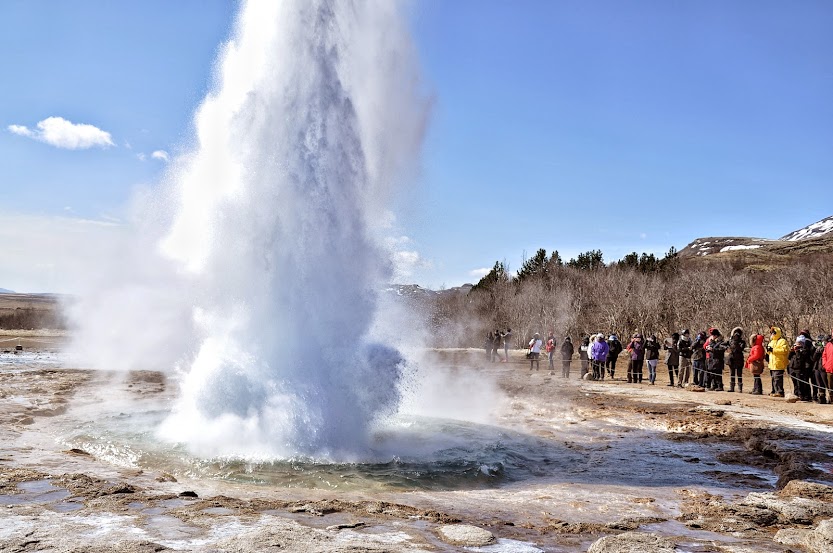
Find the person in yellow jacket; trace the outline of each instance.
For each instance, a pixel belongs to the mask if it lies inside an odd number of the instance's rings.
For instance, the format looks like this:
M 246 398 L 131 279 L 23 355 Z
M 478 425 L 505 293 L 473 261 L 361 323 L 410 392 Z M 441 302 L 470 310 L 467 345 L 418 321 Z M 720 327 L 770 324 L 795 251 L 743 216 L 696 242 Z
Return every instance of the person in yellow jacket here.
M 766 349 L 768 354 L 768 365 L 772 380 L 772 392 L 769 396 L 778 397 L 784 397 L 784 388 L 783 383 L 785 370 L 788 365 L 790 347 L 789 342 L 782 336 L 782 331 L 779 327 L 773 326 L 770 329 L 770 340 Z

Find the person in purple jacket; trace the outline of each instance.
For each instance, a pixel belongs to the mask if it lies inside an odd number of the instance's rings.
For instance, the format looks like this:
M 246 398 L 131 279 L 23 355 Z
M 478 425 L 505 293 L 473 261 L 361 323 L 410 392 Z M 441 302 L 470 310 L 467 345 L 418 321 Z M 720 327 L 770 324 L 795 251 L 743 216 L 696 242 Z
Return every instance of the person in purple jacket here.
M 604 378 L 604 368 L 607 358 L 609 350 L 609 347 L 602 333 L 599 333 L 596 338 L 591 347 L 591 355 L 593 375 L 593 380 L 599 380 Z
M 636 333 L 626 348 L 630 356 L 628 368 L 628 383 L 642 383 L 642 375 L 645 356 L 645 351 L 643 338 L 642 334 Z

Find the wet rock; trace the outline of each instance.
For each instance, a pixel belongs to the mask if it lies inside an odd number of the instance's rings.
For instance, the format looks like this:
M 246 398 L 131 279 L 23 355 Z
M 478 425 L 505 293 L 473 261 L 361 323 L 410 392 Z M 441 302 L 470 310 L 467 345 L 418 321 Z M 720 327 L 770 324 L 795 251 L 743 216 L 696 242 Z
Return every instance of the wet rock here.
M 64 452 L 68 454 L 81 456 L 85 456 L 92 457 L 90 456 L 92 455 L 84 450 L 77 448 L 72 448 Z
M 132 485 L 128 484 L 121 484 L 108 488 L 102 492 L 105 495 L 128 494 L 132 494 L 136 492 L 136 489 Z
M 155 479 L 158 482 L 177 482 L 177 479 L 173 476 L 167 473 L 163 473 Z
M 812 553 L 827 553 L 833 550 L 833 519 L 823 521 L 807 536 L 804 542 L 805 547 Z
M 349 529 L 359 528 L 364 526 L 367 524 L 363 522 L 356 522 L 354 523 L 346 523 L 328 526 L 326 529 L 332 531 L 336 530 Z
M 196 492 L 192 491 L 188 490 L 190 491 L 184 491 L 179 494 L 179 497 L 198 498 L 198 494 Z
M 801 480 L 792 480 L 781 490 L 777 493 L 781 497 L 800 497 L 808 499 L 817 499 L 822 501 L 833 502 L 833 487 L 819 483 L 809 482 Z
M 819 500 L 796 497 L 781 498 L 776 493 L 766 493 L 752 492 L 743 500 L 742 504 L 775 512 L 782 522 L 790 524 L 811 524 L 814 519 L 824 516 L 833 516 L 833 504 L 823 502 Z
M 310 514 L 314 516 L 323 516 L 328 513 L 310 504 L 304 504 L 288 508 L 288 512 L 293 513 L 306 513 Z
M 609 526 L 597 523 L 580 522 L 576 523 L 572 523 L 557 519 L 550 519 L 546 526 L 538 529 L 546 533 L 569 534 L 596 534 L 603 533 L 611 529 Z
M 778 514 L 770 509 L 752 505 L 727 503 L 722 498 L 706 493 L 683 490 L 690 497 L 683 505 L 682 513 L 677 519 L 691 528 L 700 529 L 717 532 L 755 534 L 761 529 L 771 525 L 778 520 Z
M 456 525 L 446 525 L 439 527 L 437 531 L 440 538 L 447 543 L 453 545 L 457 545 L 471 547 L 480 547 L 495 543 L 495 536 L 490 532 L 484 529 L 474 526 L 461 524 Z
M 773 538 L 776 543 L 789 546 L 803 546 L 812 530 L 793 528 L 780 529 Z
M 670 540 L 651 533 L 631 532 L 627 532 L 616 536 L 606 536 L 593 543 L 588 550 L 588 553 L 676 553 L 676 544 Z
M 629 531 L 638 529 L 642 525 L 665 522 L 667 519 L 659 517 L 634 517 L 630 518 L 625 518 L 615 522 L 604 525 L 609 529 Z

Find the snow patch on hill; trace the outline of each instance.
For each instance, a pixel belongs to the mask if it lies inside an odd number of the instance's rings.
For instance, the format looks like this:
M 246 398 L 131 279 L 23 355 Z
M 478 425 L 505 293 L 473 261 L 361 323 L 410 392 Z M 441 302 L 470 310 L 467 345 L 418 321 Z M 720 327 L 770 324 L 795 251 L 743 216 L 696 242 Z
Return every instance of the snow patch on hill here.
M 711 237 L 709 238 L 700 238 L 695 240 L 678 253 L 683 256 L 695 256 L 700 257 L 717 253 L 738 250 L 756 249 L 772 242 L 772 240 L 744 237 Z
M 827 234 L 833 231 L 833 215 L 805 227 L 792 232 L 781 238 L 781 240 L 790 241 L 796 241 L 811 238 L 816 238 Z
M 754 249 L 762 247 L 759 243 L 754 245 L 734 245 L 726 246 L 720 249 L 720 252 L 739 250 Z

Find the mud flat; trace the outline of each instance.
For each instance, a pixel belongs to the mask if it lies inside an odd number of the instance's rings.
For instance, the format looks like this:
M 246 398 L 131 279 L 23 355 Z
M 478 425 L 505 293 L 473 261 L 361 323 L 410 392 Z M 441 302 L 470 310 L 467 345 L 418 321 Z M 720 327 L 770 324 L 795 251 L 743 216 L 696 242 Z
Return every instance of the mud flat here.
M 474 429 L 493 440 L 485 447 L 502 450 L 501 462 L 474 468 L 461 464 L 459 479 L 399 479 L 396 470 L 407 470 L 395 462 L 382 467 L 389 477 L 373 484 L 377 471 L 348 486 L 355 474 L 334 473 L 315 479 L 263 479 L 252 466 L 233 473 L 227 464 L 216 470 L 178 462 L 176 454 L 162 458 L 136 453 L 141 447 L 120 442 L 118 433 L 97 441 L 83 437 L 107 398 L 119 396 L 150 413 L 170 402 L 177 390 L 165 375 L 153 372 L 116 374 L 68 368 L 57 350 L 46 347 L 0 356 L 0 550 L 73 552 L 230 551 L 474 551 L 497 552 L 572 551 L 675 551 L 704 552 L 833 551 L 833 406 L 798 403 L 734 393 L 697 393 L 663 386 L 633 385 L 620 381 L 588 382 L 543 371 L 530 371 L 520 359 L 509 363 L 483 364 L 478 351 L 434 352 L 429 366 L 461 376 L 496 381 L 504 398 L 494 403 L 491 423 Z M 126 413 L 114 412 L 113 420 L 135 425 Z

